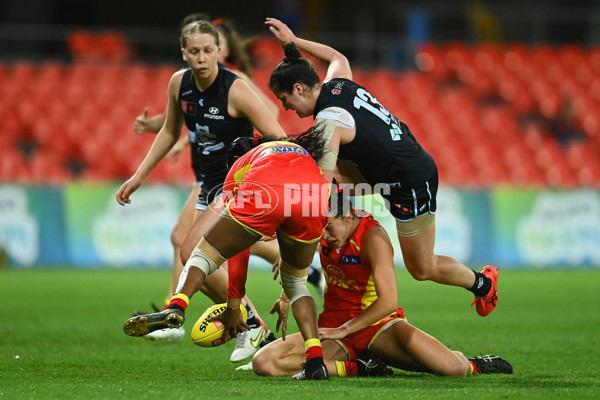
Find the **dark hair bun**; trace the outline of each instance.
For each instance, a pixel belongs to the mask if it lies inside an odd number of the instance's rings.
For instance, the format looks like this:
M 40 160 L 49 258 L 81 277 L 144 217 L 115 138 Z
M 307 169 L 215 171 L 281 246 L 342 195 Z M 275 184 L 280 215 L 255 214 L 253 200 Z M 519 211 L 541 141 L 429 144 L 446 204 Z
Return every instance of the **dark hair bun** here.
M 283 58 L 283 62 L 288 63 L 293 63 L 297 62 L 301 59 L 302 55 L 293 42 L 286 42 L 283 46 L 285 57 Z

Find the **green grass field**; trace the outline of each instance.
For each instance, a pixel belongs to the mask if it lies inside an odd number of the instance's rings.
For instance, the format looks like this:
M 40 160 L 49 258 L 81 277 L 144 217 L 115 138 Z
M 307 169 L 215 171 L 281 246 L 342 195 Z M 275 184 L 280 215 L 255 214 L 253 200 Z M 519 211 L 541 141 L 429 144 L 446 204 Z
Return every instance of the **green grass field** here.
M 498 307 L 489 317 L 481 318 L 469 306 L 472 299 L 467 291 L 426 282 L 416 282 L 405 272 L 398 272 L 399 299 L 410 322 L 436 337 L 449 347 L 471 355 L 496 353 L 513 363 L 515 375 L 448 378 L 398 371 L 393 378 L 334 378 L 327 382 L 300 382 L 287 378 L 258 377 L 249 371 L 236 371 L 229 358 L 234 342 L 212 349 L 197 348 L 188 338 L 178 342 L 155 342 L 125 336 L 121 326 L 134 309 L 149 309 L 149 302 L 161 302 L 170 276 L 170 270 L 80 270 L 60 269 L 8 270 L 0 270 L 0 297 L 3 308 L 0 337 L 0 399 L 307 399 L 426 399 L 435 398 L 464 399 L 600 399 L 600 270 L 502 270 L 499 284 L 500 300 Z M 280 290 L 268 272 L 252 271 L 248 281 L 248 292 L 267 323 L 274 328 L 275 318 L 267 313 Z M 188 309 L 186 325 L 187 332 L 210 302 L 198 294 Z

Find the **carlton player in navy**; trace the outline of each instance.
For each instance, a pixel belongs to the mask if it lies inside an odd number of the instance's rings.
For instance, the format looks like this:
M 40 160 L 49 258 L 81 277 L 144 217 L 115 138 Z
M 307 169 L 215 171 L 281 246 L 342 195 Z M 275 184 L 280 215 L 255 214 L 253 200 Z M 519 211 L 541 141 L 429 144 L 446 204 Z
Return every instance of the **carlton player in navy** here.
M 220 67 L 217 61 L 220 52 L 218 32 L 213 25 L 205 21 L 196 21 L 189 24 L 182 30 L 181 41 L 181 50 L 183 58 L 188 64 L 189 68 L 175 72 L 172 76 L 168 87 L 168 102 L 165 121 L 145 158 L 134 175 L 121 186 L 116 195 L 119 204 L 123 205 L 131 203 L 130 197 L 141 185 L 147 176 L 178 141 L 184 122 L 202 152 L 202 170 L 204 182 L 197 206 L 197 217 L 181 248 L 181 257 L 184 264 L 207 228 L 216 218 L 220 210 L 211 210 L 206 207 L 219 191 L 227 172 L 225 157 L 226 148 L 235 138 L 243 136 L 253 137 L 253 127 L 266 137 L 277 138 L 285 137 L 285 133 L 265 104 L 246 82 L 230 72 Z M 227 275 L 223 269 L 212 275 L 204 284 L 210 293 L 222 293 L 222 297 L 226 297 Z
M 352 72 L 348 61 L 345 56 L 329 46 L 296 37 L 286 25 L 277 19 L 267 18 L 266 24 L 277 39 L 284 44 L 285 59 L 272 71 L 269 86 L 286 110 L 294 110 L 300 118 L 311 117 L 328 131 L 329 154 L 319 162 L 325 176 L 331 181 L 336 167 L 345 175 L 354 175 L 354 181 L 361 180 L 375 189 L 379 189 L 396 221 L 399 242 L 406 268 L 416 280 L 431 280 L 439 283 L 463 287 L 471 291 L 475 296 L 476 311 L 483 317 L 492 312 L 498 301 L 496 285 L 498 277 L 498 269 L 492 266 L 485 266 L 481 272 L 473 271 L 453 257 L 434 254 L 436 197 L 438 185 L 438 173 L 434 160 L 420 145 L 406 124 L 391 114 L 367 89 L 352 81 Z M 305 52 L 328 65 L 327 74 L 322 83 L 308 60 L 301 57 L 300 51 Z M 353 174 L 346 172 L 349 165 Z M 341 163 L 337 159 L 351 162 Z

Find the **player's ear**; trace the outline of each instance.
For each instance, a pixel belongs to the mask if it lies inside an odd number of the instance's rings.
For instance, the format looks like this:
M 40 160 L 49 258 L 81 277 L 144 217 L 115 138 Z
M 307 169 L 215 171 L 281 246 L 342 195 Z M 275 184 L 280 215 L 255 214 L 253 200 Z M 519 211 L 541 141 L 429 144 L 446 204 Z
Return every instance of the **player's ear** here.
M 181 48 L 181 52 L 183 60 L 187 62 L 188 61 L 183 48 Z
M 304 92 L 304 87 L 299 83 L 295 83 L 293 86 L 293 93 L 297 94 L 298 96 L 302 96 Z

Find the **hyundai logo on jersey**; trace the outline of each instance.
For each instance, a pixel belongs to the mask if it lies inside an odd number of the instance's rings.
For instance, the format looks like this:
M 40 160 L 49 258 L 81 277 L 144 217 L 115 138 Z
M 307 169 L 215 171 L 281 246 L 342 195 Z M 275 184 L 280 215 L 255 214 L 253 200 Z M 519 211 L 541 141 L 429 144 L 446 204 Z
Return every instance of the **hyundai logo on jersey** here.
M 214 115 L 214 114 L 218 114 L 219 113 L 219 109 L 216 107 L 210 107 L 209 110 L 210 113 Z

